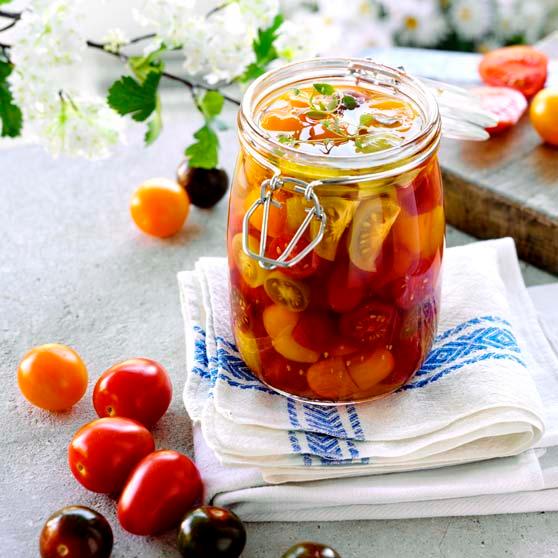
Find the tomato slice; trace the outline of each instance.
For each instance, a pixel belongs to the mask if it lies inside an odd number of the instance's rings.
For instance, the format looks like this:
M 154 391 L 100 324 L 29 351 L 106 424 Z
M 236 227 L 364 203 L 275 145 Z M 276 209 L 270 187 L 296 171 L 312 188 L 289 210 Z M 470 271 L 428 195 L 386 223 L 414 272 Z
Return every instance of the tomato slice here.
M 361 203 L 357 209 L 349 235 L 348 244 L 349 255 L 352 263 L 360 269 L 371 272 L 377 269 L 376 261 L 382 249 L 384 243 L 400 211 L 400 206 L 390 196 L 377 196 Z
M 366 285 L 359 275 L 355 271 L 350 264 L 343 265 L 339 264 L 334 269 L 328 281 L 327 292 L 327 300 L 329 305 L 334 311 L 343 313 L 352 310 L 357 307 L 364 298 L 366 293 Z
M 305 347 L 321 353 L 327 351 L 333 342 L 336 334 L 336 326 L 335 322 L 327 312 L 319 311 L 309 311 L 303 313 L 293 331 L 293 337 L 296 342 Z
M 274 271 L 269 274 L 265 281 L 264 286 L 266 292 L 271 299 L 276 303 L 285 306 L 290 310 L 296 312 L 300 312 L 305 310 L 309 303 L 310 295 L 309 287 L 303 283 L 289 277 L 282 272 L 278 271 Z
M 443 204 L 443 192 L 441 179 L 441 175 L 438 163 L 435 159 L 429 163 L 408 185 L 397 187 L 397 195 L 398 201 L 403 209 L 410 215 L 416 215 L 428 212 Z
M 278 207 L 274 205 L 270 205 L 268 217 L 268 223 L 267 232 L 269 236 L 276 237 L 281 235 L 284 231 L 286 216 L 286 210 L 284 206 Z M 260 204 L 251 216 L 249 221 L 250 225 L 259 231 L 262 231 L 263 209 L 263 204 Z M 248 194 L 244 201 L 244 209 L 246 213 L 258 198 L 259 200 L 261 193 L 259 185 Z M 280 193 L 275 193 L 274 200 L 281 202 L 281 197 Z
M 319 257 L 313 250 L 300 262 L 291 267 L 281 268 L 281 270 L 284 274 L 297 279 L 305 278 L 315 273 L 319 266 Z M 285 250 L 292 238 L 286 234 L 272 240 L 267 256 L 277 259 Z M 308 246 L 308 242 L 301 238 L 287 258 L 290 260 L 297 255 Z
M 360 390 L 349 374 L 343 357 L 334 357 L 318 361 L 308 369 L 307 376 L 308 385 L 315 394 L 319 397 L 325 399 L 337 400 L 347 398 L 352 394 Z
M 370 353 L 365 353 L 346 357 L 346 364 L 348 372 L 354 382 L 362 391 L 366 391 L 384 380 L 392 372 L 395 362 L 392 354 L 388 349 L 380 348 Z
M 479 87 L 471 90 L 472 94 L 479 98 L 482 108 L 495 115 L 498 119 L 497 125 L 486 130 L 492 135 L 495 135 L 504 131 L 515 125 L 524 113 L 527 108 L 527 102 L 524 96 L 516 90 L 508 87 Z
M 245 363 L 253 372 L 258 373 L 261 371 L 260 350 L 256 339 L 252 333 L 244 331 L 238 327 L 235 327 L 234 334 L 238 351 Z
M 544 87 L 547 78 L 548 66 L 548 59 L 545 54 L 529 46 L 511 46 L 494 50 L 484 55 L 479 66 L 479 72 L 484 82 L 488 85 L 510 87 L 520 92 L 527 97 L 531 97 Z
M 397 316 L 395 308 L 380 301 L 371 301 L 365 305 L 356 309 L 349 313 L 342 315 L 340 322 L 340 328 L 341 334 L 359 343 L 369 345 L 380 343 L 388 343 L 391 337 Z
M 404 309 L 409 309 L 424 302 L 426 300 L 434 296 L 438 287 L 438 282 L 440 266 L 440 257 L 436 256 L 431 262 L 422 262 L 417 273 L 412 275 L 408 275 L 403 278 L 394 281 L 393 292 L 393 296 L 398 306 Z
M 270 351 L 268 356 L 266 356 L 262 369 L 262 379 L 271 386 L 290 393 L 296 393 L 301 394 L 309 389 L 306 379 L 306 373 L 308 364 L 288 360 L 281 355 L 274 351 Z
M 233 261 L 247 285 L 253 288 L 257 287 L 263 284 L 267 273 L 264 269 L 260 267 L 257 261 L 246 254 L 243 249 L 242 233 L 238 233 L 233 237 L 231 249 Z M 257 253 L 259 249 L 259 243 L 257 239 L 250 235 L 248 242 L 249 247 L 253 252 Z

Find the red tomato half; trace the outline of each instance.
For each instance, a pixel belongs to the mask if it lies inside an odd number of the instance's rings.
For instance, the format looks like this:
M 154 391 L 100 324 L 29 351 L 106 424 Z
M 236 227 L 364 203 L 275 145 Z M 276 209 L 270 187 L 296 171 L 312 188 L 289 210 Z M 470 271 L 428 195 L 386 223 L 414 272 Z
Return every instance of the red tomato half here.
M 335 322 L 327 312 L 317 311 L 309 311 L 303 313 L 293 331 L 293 337 L 298 344 L 318 352 L 323 352 L 327 351 L 334 341 L 336 332 Z
M 498 117 L 498 125 L 487 129 L 490 134 L 494 135 L 506 130 L 517 123 L 527 108 L 527 102 L 524 96 L 519 92 L 514 89 L 507 87 L 478 87 L 470 91 L 479 98 L 482 108 Z
M 171 401 L 172 395 L 172 385 L 167 372 L 158 362 L 145 358 L 134 358 L 115 365 L 104 372 L 98 380 L 95 386 L 93 396 L 93 403 L 99 417 L 118 416 L 134 419 L 150 428 L 164 415 Z
M 319 256 L 312 250 L 302 261 L 291 267 L 281 268 L 281 270 L 284 274 L 298 279 L 308 277 L 317 271 L 319 264 Z M 290 236 L 284 235 L 274 239 L 269 248 L 266 255 L 269 257 L 276 259 L 283 253 L 292 239 Z M 301 238 L 287 258 L 291 260 L 308 246 L 308 242 Z
M 75 434 L 68 448 L 68 454 L 70 469 L 77 480 L 86 488 L 94 492 L 105 493 L 116 493 L 121 490 L 129 474 L 139 461 L 154 450 L 154 441 L 150 432 L 143 426 L 135 421 L 125 418 L 114 417 L 97 419 L 85 425 Z
M 345 265 L 341 264 L 336 266 L 328 281 L 327 288 L 327 300 L 330 307 L 337 312 L 348 312 L 358 306 L 363 299 L 366 293 L 366 285 L 359 274 L 351 264 Z
M 343 315 L 340 321 L 340 329 L 342 335 L 369 347 L 377 343 L 387 343 L 391 336 L 397 315 L 395 309 L 391 306 L 379 301 L 372 301 L 364 305 L 347 314 Z
M 531 97 L 544 87 L 547 77 L 548 59 L 545 54 L 529 46 L 511 46 L 494 50 L 484 55 L 479 66 L 479 72 L 484 82 L 489 85 L 496 86 L 510 87 L 517 90 L 527 97 Z
M 203 487 L 199 472 L 194 463 L 184 455 L 172 450 L 162 450 L 151 453 L 140 462 L 130 476 L 119 499 L 117 512 L 119 521 L 124 529 L 136 535 L 154 535 L 178 526 L 187 511 L 198 504 L 202 500 Z

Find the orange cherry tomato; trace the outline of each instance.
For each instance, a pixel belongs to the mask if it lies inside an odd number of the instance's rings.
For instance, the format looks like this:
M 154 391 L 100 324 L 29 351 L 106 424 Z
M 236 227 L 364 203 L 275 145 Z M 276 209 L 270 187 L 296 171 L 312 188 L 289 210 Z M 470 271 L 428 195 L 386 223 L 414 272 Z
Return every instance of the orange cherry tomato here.
M 527 97 L 531 97 L 543 88 L 547 77 L 548 59 L 545 54 L 529 46 L 510 46 L 494 50 L 484 55 L 479 66 L 479 72 L 484 82 L 488 85 L 510 87 L 519 91 Z
M 352 394 L 358 392 L 359 388 L 354 382 L 348 372 L 345 362 L 345 357 L 332 357 L 317 362 L 308 368 L 307 377 L 307 381 L 311 390 L 321 398 L 335 400 L 347 398 Z
M 534 127 L 544 141 L 553 146 L 558 146 L 558 88 L 549 88 L 541 91 L 534 97 L 530 109 L 530 118 Z
M 350 357 L 346 357 L 346 365 L 350 376 L 354 383 L 363 391 L 368 390 L 389 376 L 394 367 L 395 361 L 391 352 L 386 349 L 380 348 L 371 353 L 355 355 Z
M 138 227 L 144 232 L 150 235 L 163 238 L 176 234 L 182 227 L 189 213 L 190 202 L 186 191 L 175 181 L 163 178 L 156 178 L 145 181 L 134 193 L 130 205 L 131 216 Z
M 18 371 L 18 385 L 25 398 L 35 406 L 52 411 L 60 411 L 69 409 L 82 398 L 87 388 L 88 376 L 86 366 L 76 351 L 64 345 L 58 344 L 46 344 L 32 349 L 25 355 L 19 364 Z
M 260 124 L 264 129 L 272 131 L 281 131 L 285 132 L 298 131 L 302 129 L 304 124 L 297 116 L 278 113 L 269 113 L 264 115 L 260 123 Z
M 280 208 L 270 204 L 270 208 L 268 218 L 268 226 L 267 231 L 269 236 L 278 237 L 283 233 L 286 219 L 286 211 L 284 205 Z M 262 231 L 263 206 L 261 203 L 251 216 L 249 221 L 250 225 L 259 231 Z M 259 188 L 255 188 L 245 199 L 244 204 L 244 210 L 247 211 L 256 200 L 260 198 L 261 193 Z M 274 195 L 274 199 L 280 201 L 278 195 Z
M 80 428 L 74 436 L 68 448 L 68 457 L 70 468 L 77 481 L 87 489 L 94 492 L 112 494 L 119 492 L 123 487 L 129 475 L 138 462 L 153 451 L 155 447 L 152 435 L 144 426 L 131 419 L 116 417 L 108 417 L 94 420 Z

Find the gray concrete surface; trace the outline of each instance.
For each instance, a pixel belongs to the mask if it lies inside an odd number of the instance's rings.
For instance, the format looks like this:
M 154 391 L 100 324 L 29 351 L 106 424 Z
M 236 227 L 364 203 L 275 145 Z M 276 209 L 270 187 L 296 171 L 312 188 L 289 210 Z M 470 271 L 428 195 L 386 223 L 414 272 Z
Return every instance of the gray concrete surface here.
M 136 140 L 110 160 L 93 163 L 63 160 L 53 161 L 38 147 L 20 147 L 0 151 L 0 374 L 3 388 L 0 392 L 2 436 L 0 440 L 0 557 L 29 558 L 37 556 L 37 539 L 43 522 L 50 513 L 67 504 L 86 504 L 104 513 L 111 523 L 115 534 L 114 558 L 177 557 L 173 533 L 154 539 L 131 536 L 119 528 L 111 499 L 86 492 L 75 482 L 66 464 L 66 447 L 76 428 L 95 417 L 91 402 L 92 385 L 99 374 L 114 362 L 134 356 L 147 356 L 162 362 L 172 375 L 175 392 L 171 409 L 154 431 L 158 446 L 191 453 L 191 426 L 180 399 L 184 376 L 184 343 L 175 272 L 191 267 L 198 256 L 225 254 L 226 203 L 222 203 L 213 211 L 193 210 L 185 229 L 177 237 L 162 241 L 143 236 L 133 225 L 127 212 L 130 193 L 144 179 L 159 175 L 172 176 L 192 127 L 186 118 L 176 117 L 158 144 L 144 151 Z M 245 558 L 278 558 L 286 548 L 298 540 L 313 539 L 333 544 L 344 558 L 395 557 L 454 557 L 551 556 L 558 551 L 558 514 L 525 514 L 508 516 L 296 524 L 249 524 Z M 48 342 L 62 342 L 77 349 L 88 365 L 91 385 L 85 397 L 69 413 L 49 414 L 31 407 L 19 394 L 16 383 L 17 362 L 29 347 Z M 530 284 L 550 282 L 556 279 L 530 267 L 523 270 Z M 231 147 L 224 165 L 231 168 L 235 138 L 230 132 L 222 141 Z M 470 239 L 450 229 L 447 242 L 454 246 Z

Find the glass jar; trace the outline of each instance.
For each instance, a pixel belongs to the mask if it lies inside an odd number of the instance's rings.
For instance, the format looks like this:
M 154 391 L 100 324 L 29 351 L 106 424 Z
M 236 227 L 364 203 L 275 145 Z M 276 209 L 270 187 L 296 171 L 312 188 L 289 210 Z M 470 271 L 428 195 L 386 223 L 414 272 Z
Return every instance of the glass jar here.
M 228 234 L 232 327 L 239 352 L 252 373 L 271 388 L 292 397 L 323 404 L 333 404 L 364 401 L 387 395 L 408 382 L 420 367 L 433 342 L 439 313 L 441 268 L 445 227 L 442 186 L 437 154 L 441 131 L 441 121 L 437 101 L 427 87 L 404 72 L 361 59 L 317 59 L 288 65 L 263 75 L 247 89 L 238 118 L 240 148 L 230 196 Z M 422 122 L 417 134 L 397 146 L 371 153 L 337 155 L 308 153 L 280 142 L 257 124 L 263 103 L 290 88 L 299 88 L 325 81 L 334 85 L 360 87 L 399 97 L 412 104 Z

